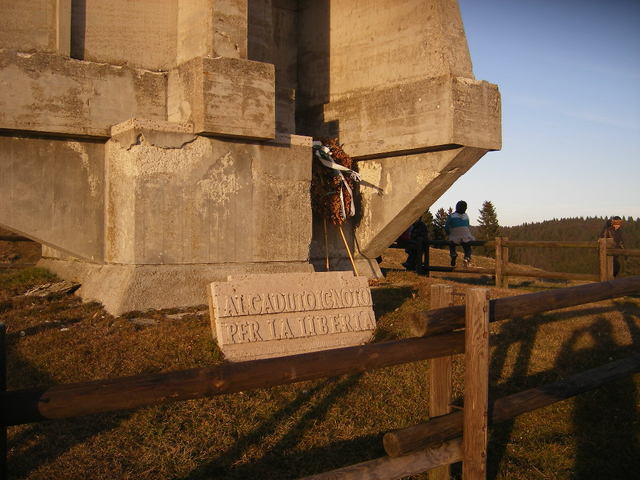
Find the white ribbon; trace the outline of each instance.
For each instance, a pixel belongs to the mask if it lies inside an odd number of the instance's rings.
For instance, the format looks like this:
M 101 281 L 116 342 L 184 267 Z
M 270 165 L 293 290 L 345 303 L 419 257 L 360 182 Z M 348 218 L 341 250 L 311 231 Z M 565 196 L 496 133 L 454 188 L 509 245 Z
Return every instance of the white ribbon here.
M 352 191 L 342 173 L 343 172 L 348 172 L 353 181 L 360 182 L 361 179 L 358 173 L 335 162 L 331 156 L 329 148 L 325 146 L 320 142 L 314 140 L 313 147 L 316 156 L 324 166 L 335 170 L 341 181 L 350 193 L 351 201 L 349 216 L 355 216 L 355 206 Z M 340 214 L 343 220 L 347 218 L 344 202 L 344 198 L 342 188 L 339 189 L 341 210 Z

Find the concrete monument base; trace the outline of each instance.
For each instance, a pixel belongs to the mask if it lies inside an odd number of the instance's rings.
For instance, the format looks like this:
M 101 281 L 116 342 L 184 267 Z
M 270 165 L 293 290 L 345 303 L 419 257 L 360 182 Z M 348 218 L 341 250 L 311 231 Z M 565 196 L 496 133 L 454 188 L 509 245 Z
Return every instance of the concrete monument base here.
M 184 307 L 207 304 L 206 286 L 215 281 L 225 281 L 229 275 L 264 273 L 306 273 L 313 272 L 313 266 L 307 262 L 274 262 L 223 264 L 149 265 L 97 264 L 79 260 L 44 258 L 38 263 L 39 267 L 45 268 L 63 278 L 79 282 L 82 286 L 76 293 L 85 301 L 96 301 L 101 303 L 107 312 L 113 315 L 119 315 L 126 312 L 168 308 L 179 306 Z

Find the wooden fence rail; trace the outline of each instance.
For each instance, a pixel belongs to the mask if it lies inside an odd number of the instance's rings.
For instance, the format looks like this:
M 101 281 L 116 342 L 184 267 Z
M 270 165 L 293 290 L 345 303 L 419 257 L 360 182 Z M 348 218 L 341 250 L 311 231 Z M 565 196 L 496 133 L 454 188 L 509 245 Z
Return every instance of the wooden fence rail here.
M 2 394 L 2 413 L 0 424 L 13 425 L 99 413 L 131 409 L 176 401 L 207 397 L 354 373 L 457 353 L 464 352 L 464 335 L 461 331 L 438 336 L 423 338 L 413 338 L 274 358 L 223 364 L 213 367 L 192 369 L 172 372 L 143 375 L 40 388 L 10 391 Z
M 549 290 L 528 294 L 490 300 L 489 322 L 536 314 L 551 310 L 579 305 L 633 294 L 640 291 L 640 276 L 632 276 L 610 281 Z M 449 331 L 464 327 L 464 306 L 455 306 L 411 314 L 411 321 L 413 333 L 419 336 L 432 335 Z
M 640 292 L 640 275 L 607 282 L 553 290 L 488 301 L 484 288 L 478 295 L 485 297 L 484 305 L 472 308 L 479 300 L 464 307 L 449 307 L 436 309 L 416 315 L 417 323 L 424 325 L 425 334 L 430 336 L 267 359 L 225 364 L 213 367 L 61 385 L 51 387 L 9 391 L 0 391 L 1 423 L 3 427 L 51 419 L 60 419 L 96 413 L 138 408 L 145 406 L 243 391 L 365 371 L 410 362 L 448 356 L 465 352 L 465 332 L 448 331 L 462 326 L 465 316 L 477 326 L 474 336 L 480 342 L 467 340 L 468 358 L 483 356 L 483 363 L 477 364 L 471 363 L 469 368 L 483 373 L 477 377 L 485 377 L 487 354 L 476 354 L 486 351 L 486 335 L 488 322 L 506 318 L 512 318 Z M 482 478 L 484 467 L 480 464 L 486 456 L 486 435 L 475 438 L 473 447 L 465 445 L 464 457 L 471 467 L 468 478 Z M 414 467 L 448 463 L 460 455 L 460 443 L 454 438 L 437 456 L 418 454 L 410 457 Z M 476 384 L 477 400 L 486 397 L 487 378 Z M 377 463 L 377 470 L 382 471 L 391 465 L 389 458 Z M 478 424 L 486 430 L 487 420 L 487 407 L 482 407 L 484 419 Z M 401 471 L 404 464 L 395 462 L 396 467 Z M 392 475 L 383 478 L 400 478 Z M 439 418 L 449 418 L 453 413 Z M 510 405 L 514 400 L 505 400 Z
M 260 360 L 223 364 L 219 366 L 95 381 L 5 392 L 1 395 L 3 407 L 0 422 L 5 425 L 14 425 L 39 421 L 136 408 L 175 401 L 206 397 L 353 373 L 464 352 L 464 334 L 459 331 L 443 335 L 398 340 Z M 628 295 L 640 291 L 640 275 L 602 283 L 597 283 L 491 300 L 489 317 L 492 321 L 529 315 L 580 304 Z M 465 306 L 455 306 L 413 314 L 413 322 L 417 330 L 423 329 L 425 334 L 430 335 L 464 327 Z
M 429 246 L 450 246 L 452 242 L 444 240 L 428 240 L 420 247 L 424 261 L 417 271 L 427 275 L 431 272 L 450 272 L 474 274 L 490 274 L 495 275 L 496 286 L 500 288 L 507 288 L 509 276 L 528 277 L 567 280 L 594 281 L 604 281 L 613 279 L 613 256 L 628 256 L 635 257 L 640 256 L 640 249 L 615 249 L 611 239 L 600 239 L 596 241 L 534 241 L 510 240 L 505 237 L 498 237 L 493 241 L 477 240 L 469 243 L 473 246 L 495 247 L 495 268 L 466 267 L 462 268 L 447 266 L 430 266 Z M 509 266 L 509 248 L 575 248 L 592 249 L 597 251 L 599 260 L 599 270 L 597 274 L 591 274 L 545 271 L 534 269 L 514 269 Z

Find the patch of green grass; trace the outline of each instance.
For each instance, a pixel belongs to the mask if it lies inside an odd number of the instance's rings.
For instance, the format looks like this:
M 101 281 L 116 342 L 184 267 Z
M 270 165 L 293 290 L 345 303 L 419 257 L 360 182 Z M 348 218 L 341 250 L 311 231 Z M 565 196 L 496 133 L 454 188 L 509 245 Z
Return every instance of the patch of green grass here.
M 44 269 L 35 267 L 21 269 L 0 271 L 0 289 L 25 289 L 37 285 L 57 280 L 56 275 Z

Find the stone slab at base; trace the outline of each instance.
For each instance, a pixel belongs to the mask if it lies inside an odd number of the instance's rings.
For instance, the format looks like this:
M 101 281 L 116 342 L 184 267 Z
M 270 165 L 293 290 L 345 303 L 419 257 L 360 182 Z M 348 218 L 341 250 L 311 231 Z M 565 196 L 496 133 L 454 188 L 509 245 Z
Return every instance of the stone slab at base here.
M 212 282 L 210 286 L 210 311 L 213 334 L 226 359 L 232 361 L 243 361 L 282 356 L 363 344 L 371 339 L 376 326 L 372 300 L 367 278 L 362 276 L 355 277 L 352 272 L 325 272 L 309 274 L 299 273 L 260 275 L 244 275 L 230 276 L 226 282 Z
M 380 279 L 384 278 L 378 263 L 375 259 L 369 259 L 361 257 L 356 257 L 354 260 L 358 275 L 373 279 Z M 353 272 L 353 266 L 349 258 L 343 257 L 330 257 L 329 261 L 330 267 L 330 271 L 340 271 Z M 316 272 L 326 272 L 326 262 L 325 258 L 311 258 L 310 261 L 314 267 Z
M 51 271 L 63 279 L 76 281 L 83 284 L 76 293 L 85 301 L 95 301 L 101 303 L 107 312 L 115 316 L 131 311 L 144 311 L 150 309 L 157 309 L 194 306 L 207 304 L 206 286 L 212 282 L 226 280 L 229 275 L 236 275 L 260 273 L 276 273 L 313 272 L 313 266 L 306 262 L 279 262 L 220 264 L 156 265 L 133 265 L 111 264 L 103 265 L 74 260 L 64 260 L 44 258 L 38 262 L 38 266 Z

